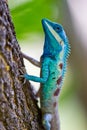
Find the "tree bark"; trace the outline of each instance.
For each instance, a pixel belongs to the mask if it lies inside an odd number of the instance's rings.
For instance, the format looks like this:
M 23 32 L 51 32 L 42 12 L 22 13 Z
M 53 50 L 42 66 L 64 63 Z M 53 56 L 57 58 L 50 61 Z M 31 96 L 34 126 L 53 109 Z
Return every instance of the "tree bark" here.
M 24 65 L 20 47 L 18 44 L 15 33 L 13 24 L 11 20 L 7 3 L 7 0 L 0 0 L 0 130 L 41 130 L 43 129 L 41 123 L 41 114 L 40 110 L 37 105 L 37 102 L 30 83 L 27 80 L 25 84 L 23 84 L 24 80 L 23 77 L 21 80 L 20 77 L 19 77 L 21 73 L 20 74 L 19 68 L 22 72 L 24 69 L 22 68 L 25 68 Z

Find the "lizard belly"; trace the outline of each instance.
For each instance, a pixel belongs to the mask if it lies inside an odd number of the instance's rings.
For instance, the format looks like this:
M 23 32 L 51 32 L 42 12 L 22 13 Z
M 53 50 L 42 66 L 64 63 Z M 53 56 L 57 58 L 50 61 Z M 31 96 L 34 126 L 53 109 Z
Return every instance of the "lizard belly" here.
M 56 63 L 51 63 L 49 69 L 50 67 L 50 71 L 49 74 L 50 72 L 48 79 L 46 83 L 41 85 L 42 86 L 41 89 L 41 98 L 40 96 L 41 102 L 40 100 L 41 103 L 42 113 L 53 113 L 53 108 L 56 106 L 57 98 L 58 100 L 57 96 L 59 95 L 61 83 L 62 82 L 62 64 L 58 63 L 60 64 Z M 61 69 L 57 68 L 60 67 Z M 56 71 L 53 71 L 54 70 Z
M 41 102 L 40 100 L 41 104 L 42 113 L 53 113 L 53 105 L 54 99 L 53 95 L 55 90 L 56 90 L 57 74 L 56 75 L 57 72 L 57 70 L 55 73 L 50 74 L 50 75 L 46 83 L 44 84 L 42 84 L 41 89 L 41 98 L 40 96 Z

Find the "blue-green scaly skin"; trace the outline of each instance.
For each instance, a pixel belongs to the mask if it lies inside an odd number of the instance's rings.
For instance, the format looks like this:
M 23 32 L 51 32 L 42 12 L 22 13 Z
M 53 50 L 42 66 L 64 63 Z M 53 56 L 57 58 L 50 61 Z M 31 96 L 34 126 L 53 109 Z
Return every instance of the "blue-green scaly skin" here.
M 42 24 L 45 35 L 45 40 L 44 44 L 43 53 L 41 57 L 41 76 L 39 77 L 34 76 L 26 74 L 24 74 L 24 76 L 27 80 L 31 80 L 36 82 L 40 82 L 41 84 L 41 89 L 40 100 L 42 113 L 43 117 L 42 121 L 45 129 L 48 130 L 52 129 L 51 128 L 50 121 L 51 121 L 51 117 L 50 117 L 53 113 L 53 110 L 55 106 L 56 108 L 56 104 L 59 93 L 62 86 L 62 82 L 64 77 L 65 71 L 66 73 L 67 60 L 70 50 L 70 46 L 68 42 L 68 40 L 63 28 L 60 24 L 52 22 L 46 19 L 42 19 Z M 50 116 L 49 115 L 50 113 Z

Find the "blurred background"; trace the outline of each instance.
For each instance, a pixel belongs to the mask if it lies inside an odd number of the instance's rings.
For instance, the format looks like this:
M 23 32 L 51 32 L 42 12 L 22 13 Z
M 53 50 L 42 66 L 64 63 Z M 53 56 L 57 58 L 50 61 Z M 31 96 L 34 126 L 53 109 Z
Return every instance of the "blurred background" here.
M 44 39 L 43 28 L 42 30 L 41 19 L 43 18 L 47 18 L 51 20 L 62 24 L 63 25 L 68 36 L 71 47 L 71 54 L 69 58 L 67 72 L 62 90 L 60 95 L 59 102 L 59 109 L 61 126 L 61 130 L 87 130 L 87 0 L 36 0 L 8 0 L 11 13 L 12 17 L 15 27 L 17 38 L 23 52 L 29 55 L 38 60 L 39 60 L 43 50 Z M 39 68 L 35 67 L 25 60 L 25 65 L 28 73 L 30 74 L 39 76 Z M 39 86 L 39 84 L 37 83 L 32 82 L 32 83 L 35 87 L 36 91 Z

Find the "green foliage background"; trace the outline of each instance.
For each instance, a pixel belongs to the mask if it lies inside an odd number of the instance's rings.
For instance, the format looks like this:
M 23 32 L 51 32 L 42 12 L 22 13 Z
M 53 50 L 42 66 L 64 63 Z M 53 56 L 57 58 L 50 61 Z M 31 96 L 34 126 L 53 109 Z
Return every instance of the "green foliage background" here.
M 16 28 L 16 31 L 18 38 L 22 38 L 26 33 L 37 32 L 37 31 L 41 31 L 42 27 L 41 29 L 41 19 L 44 18 L 53 19 L 51 18 L 56 19 L 57 15 L 56 17 L 55 14 L 58 15 L 57 6 L 56 4 L 58 4 L 57 0 L 25 0 L 25 3 L 23 0 L 23 2 L 20 0 L 19 1 L 21 2 L 17 4 L 17 3 L 16 2 L 17 0 L 13 1 L 15 0 L 10 0 L 9 1 L 9 3 L 11 10 L 12 17 Z M 16 3 L 16 5 L 14 5 L 15 3 Z

